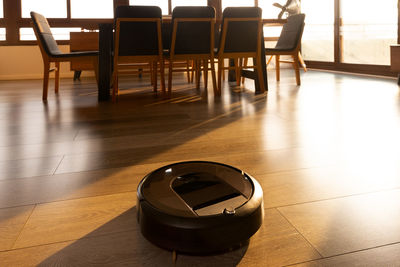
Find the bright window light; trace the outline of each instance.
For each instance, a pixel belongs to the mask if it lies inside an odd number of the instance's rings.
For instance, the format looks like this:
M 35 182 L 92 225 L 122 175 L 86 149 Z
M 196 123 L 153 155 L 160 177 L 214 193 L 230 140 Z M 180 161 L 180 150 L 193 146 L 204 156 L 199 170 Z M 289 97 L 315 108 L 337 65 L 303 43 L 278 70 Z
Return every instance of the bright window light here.
M 65 0 L 21 0 L 22 10 L 22 17 L 25 18 L 30 18 L 30 12 L 33 11 L 41 14 L 47 18 L 67 18 L 67 1 Z
M 261 9 L 262 7 L 262 14 L 263 18 L 270 19 L 277 19 L 281 9 L 274 6 L 273 7 L 273 3 L 278 2 L 275 0 L 258 0 L 258 5 Z
M 5 41 L 6 39 L 6 29 L 4 28 L 0 28 L 0 41 Z
M 183 0 L 172 0 L 172 9 L 177 6 L 207 6 L 207 0 L 195 0 L 191 1 Z
M 223 0 L 222 3 L 222 9 L 223 11 L 226 7 L 230 7 L 247 6 L 255 6 L 255 1 L 253 0 Z
M 3 8 L 3 0 L 0 0 L 0 18 L 3 18 L 4 17 Z
M 113 0 L 71 0 L 71 17 L 74 18 L 113 18 Z
M 70 38 L 69 36 L 70 32 L 77 32 L 81 31 L 81 28 L 51 28 L 51 29 L 54 39 L 59 40 L 69 40 Z M 26 41 L 29 40 L 36 40 L 36 38 L 34 34 L 33 28 L 20 28 L 20 40 Z
M 162 15 L 168 15 L 168 0 L 130 0 L 129 3 L 131 5 L 140 5 L 155 6 L 159 6 L 162 10 Z

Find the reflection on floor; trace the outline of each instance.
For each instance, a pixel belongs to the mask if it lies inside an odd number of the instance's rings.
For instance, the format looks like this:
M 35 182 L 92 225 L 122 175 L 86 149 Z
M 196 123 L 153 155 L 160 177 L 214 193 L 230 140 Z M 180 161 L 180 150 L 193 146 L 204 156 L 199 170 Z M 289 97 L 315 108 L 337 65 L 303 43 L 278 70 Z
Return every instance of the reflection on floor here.
M 173 98 L 168 100 L 154 95 L 146 77 L 141 80 L 135 77 L 123 79 L 118 103 L 98 103 L 95 85 L 91 78 L 75 82 L 68 79 L 62 80 L 59 97 L 50 92 L 47 106 L 41 102 L 41 81 L 0 81 L 0 221 L 0 266 L 89 266 L 94 265 L 117 266 L 174 266 L 171 252 L 155 247 L 142 237 L 136 223 L 135 191 L 140 179 L 156 168 L 169 163 L 185 160 L 210 160 L 233 165 L 253 175 L 264 188 L 265 220 L 263 226 L 251 239 L 247 246 L 224 254 L 203 257 L 178 254 L 175 266 L 281 266 L 297 264 L 304 266 L 391 266 L 400 263 L 400 90 L 395 80 L 311 71 L 302 74 L 302 86 L 296 86 L 292 72 L 284 70 L 280 84 L 274 81 L 274 73 L 269 73 L 269 92 L 262 95 L 254 95 L 252 81 L 239 88 L 225 83 L 221 99 L 213 97 L 211 82 L 207 89 L 196 90 L 194 84 L 187 84 L 184 76 L 174 78 Z

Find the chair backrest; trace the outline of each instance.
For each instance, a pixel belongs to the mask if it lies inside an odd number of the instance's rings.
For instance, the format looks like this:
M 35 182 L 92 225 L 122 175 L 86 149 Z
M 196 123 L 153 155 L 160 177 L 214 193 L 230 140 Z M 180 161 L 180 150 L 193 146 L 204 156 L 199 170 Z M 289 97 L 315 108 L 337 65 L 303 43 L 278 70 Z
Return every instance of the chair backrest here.
M 275 48 L 276 49 L 288 51 L 296 49 L 300 44 L 303 31 L 305 23 L 304 24 L 305 18 L 305 14 L 297 14 L 288 17 L 287 21 L 283 26 L 280 36 L 276 45 Z
M 259 34 L 262 30 L 261 18 L 262 16 L 262 9 L 258 7 L 226 7 L 223 12 L 222 28 L 221 28 L 219 52 L 223 49 L 224 53 L 247 52 L 253 52 L 257 51 L 258 46 L 261 41 Z
M 115 13 L 116 27 L 116 39 L 116 43 L 118 43 L 118 56 L 134 56 L 157 55 L 162 51 L 162 45 L 160 45 L 161 33 L 161 20 L 162 16 L 161 9 L 156 6 L 118 6 Z
M 212 42 L 214 38 L 215 12 L 215 8 L 208 6 L 176 6 L 172 13 L 172 26 L 171 49 L 171 53 L 176 54 L 207 54 L 212 52 L 214 45 Z
M 30 13 L 32 20 L 34 30 L 37 40 L 38 38 L 39 45 L 42 51 L 42 53 L 44 52 L 49 56 L 53 56 L 62 54 L 62 52 L 60 51 L 56 41 L 55 40 L 50 29 L 50 27 L 46 18 L 42 15 L 38 13 L 34 12 L 30 12 Z

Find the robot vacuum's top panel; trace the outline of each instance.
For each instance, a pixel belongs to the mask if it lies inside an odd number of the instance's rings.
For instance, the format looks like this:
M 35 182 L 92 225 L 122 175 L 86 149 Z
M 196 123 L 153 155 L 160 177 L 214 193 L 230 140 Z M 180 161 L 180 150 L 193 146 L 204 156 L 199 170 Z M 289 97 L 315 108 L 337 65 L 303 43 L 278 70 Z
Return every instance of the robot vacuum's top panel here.
M 149 204 L 161 211 L 178 216 L 193 217 L 213 215 L 224 213 L 234 213 L 236 208 L 241 206 L 251 198 L 253 190 L 253 184 L 247 175 L 241 171 L 230 166 L 211 162 L 185 162 L 174 164 L 163 167 L 149 174 L 142 182 L 142 194 Z

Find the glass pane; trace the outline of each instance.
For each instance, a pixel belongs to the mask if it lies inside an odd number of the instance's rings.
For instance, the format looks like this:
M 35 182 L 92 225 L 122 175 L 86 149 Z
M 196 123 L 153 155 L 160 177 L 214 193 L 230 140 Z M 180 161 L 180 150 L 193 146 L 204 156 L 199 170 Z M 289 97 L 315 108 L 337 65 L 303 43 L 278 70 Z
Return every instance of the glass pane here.
M 67 16 L 67 1 L 65 0 L 21 0 L 22 10 L 22 17 L 25 18 L 30 18 L 30 11 L 34 11 L 41 14 L 47 18 L 66 18 Z
M 6 40 L 6 29 L 4 28 L 0 28 L 0 40 L 2 41 Z
M 302 55 L 304 59 L 309 60 L 332 62 L 334 61 L 334 0 L 301 0 L 301 11 L 306 14 L 304 31 L 302 39 Z
M 222 0 L 222 10 L 223 10 L 227 7 L 244 6 L 255 6 L 255 1 L 253 0 Z
M 270 19 L 274 19 L 278 18 L 278 14 L 280 13 L 281 9 L 277 8 L 278 7 L 273 6 L 273 3 L 278 2 L 275 0 L 260 0 L 258 1 L 258 5 L 261 9 L 262 7 L 262 12 L 263 18 Z
M 364 0 L 353 0 L 351 1 L 341 1 L 341 11 L 342 25 L 340 34 L 341 47 L 342 51 L 341 58 L 342 62 L 347 63 L 390 65 L 390 45 L 397 43 L 397 0 L 381 0 L 377 2 L 372 2 L 366 5 Z
M 55 39 L 58 40 L 69 40 L 69 33 L 73 31 L 76 32 L 82 31 L 81 30 L 81 28 L 51 28 L 52 33 Z M 20 40 L 36 40 L 36 38 L 34 34 L 33 28 L 20 28 Z
M 172 0 L 172 10 L 173 10 L 175 6 L 207 6 L 207 0 L 193 0 L 189 1 L 185 0 Z
M 3 18 L 4 17 L 3 8 L 3 0 L 0 0 L 0 18 Z
M 143 5 L 154 6 L 158 6 L 162 9 L 162 13 L 163 15 L 167 15 L 169 14 L 168 5 L 168 0 L 130 0 L 129 3 L 131 5 Z
M 71 17 L 74 18 L 113 18 L 113 0 L 83 0 L 85 1 L 79 0 L 71 0 Z

